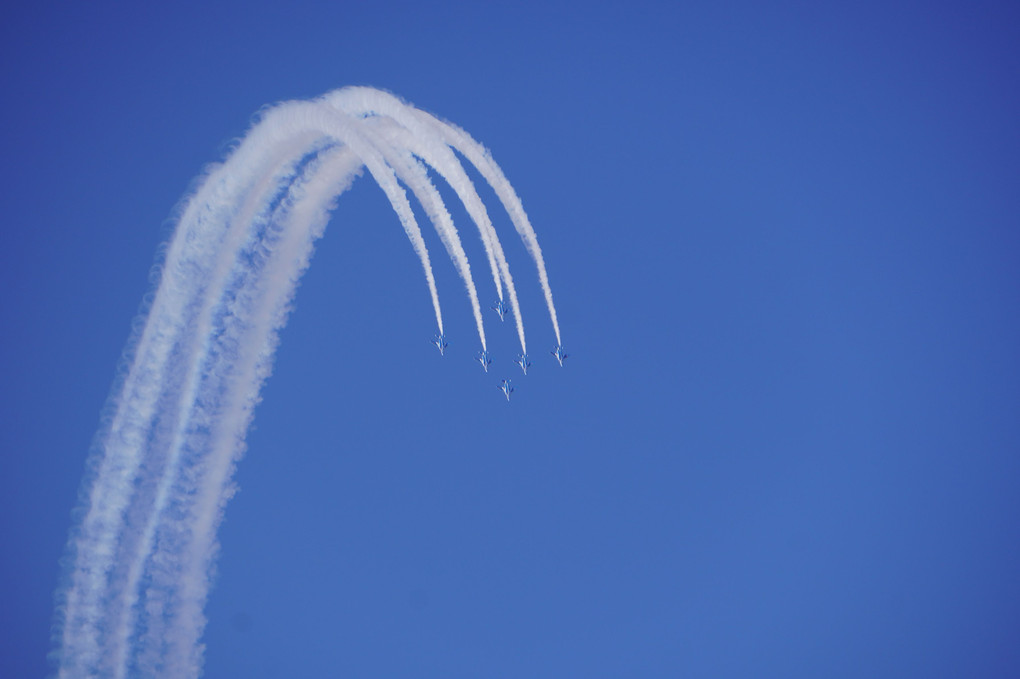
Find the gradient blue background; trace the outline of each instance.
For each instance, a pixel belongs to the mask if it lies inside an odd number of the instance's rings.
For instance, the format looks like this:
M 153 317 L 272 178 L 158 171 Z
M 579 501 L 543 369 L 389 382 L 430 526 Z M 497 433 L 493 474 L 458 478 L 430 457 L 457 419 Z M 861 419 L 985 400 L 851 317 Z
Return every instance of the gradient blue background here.
M 531 261 L 490 193 L 485 191 L 518 283 L 535 367 L 526 378 L 512 365 L 516 333 L 487 313 L 495 374 L 485 375 L 471 359 L 479 347 L 462 285 L 430 234 L 451 346 L 443 359 L 427 342 L 435 327 L 421 270 L 380 189 L 364 178 L 343 198 L 301 287 L 237 477 L 242 492 L 228 506 L 206 638 L 208 677 L 1000 677 L 1020 675 L 1020 14 L 1014 3 L 801 2 L 445 4 L 338 3 L 35 3 L 7 7 L 0 29 L 0 197 L 0 626 L 0 676 L 46 675 L 53 591 L 89 444 L 172 209 L 205 164 L 220 159 L 262 105 L 359 83 L 382 87 L 464 127 L 489 147 L 524 200 L 546 255 L 569 359 L 562 371 L 548 354 L 554 342 Z M 493 297 L 477 236 L 456 209 L 484 302 Z M 519 389 L 509 406 L 494 386 L 506 374 Z

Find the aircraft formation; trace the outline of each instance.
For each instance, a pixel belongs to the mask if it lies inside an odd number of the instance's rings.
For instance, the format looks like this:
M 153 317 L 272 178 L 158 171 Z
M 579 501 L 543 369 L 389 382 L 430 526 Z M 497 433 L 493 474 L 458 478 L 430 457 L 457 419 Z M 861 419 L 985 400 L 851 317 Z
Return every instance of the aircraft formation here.
M 489 352 L 483 349 L 476 358 L 484 370 L 488 374 L 489 367 L 493 364 Z M 441 355 L 445 355 L 445 350 L 448 345 L 444 334 L 437 334 L 430 342 L 437 347 Z M 526 376 L 532 364 L 526 354 L 521 354 L 514 360 Z M 511 385 L 509 379 L 502 379 L 498 386 L 509 403 L 511 395 L 515 390 Z M 556 359 L 561 367 L 568 356 L 564 351 L 562 346 L 558 345 L 550 352 Z M 491 308 L 497 313 L 502 321 L 509 310 L 502 300 L 498 300 Z

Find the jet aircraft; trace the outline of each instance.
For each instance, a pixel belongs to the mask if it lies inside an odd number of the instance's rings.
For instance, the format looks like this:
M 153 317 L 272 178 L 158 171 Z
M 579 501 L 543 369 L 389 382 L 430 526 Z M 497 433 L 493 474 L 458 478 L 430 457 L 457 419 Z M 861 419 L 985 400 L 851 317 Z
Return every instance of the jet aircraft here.
M 486 373 L 492 362 L 488 352 L 483 350 L 477 358 L 476 358 L 482 366 Z
M 558 346 L 551 352 L 560 364 L 561 368 L 563 365 L 563 361 L 569 356 L 564 353 L 562 346 Z
M 490 307 L 499 315 L 501 321 L 504 321 L 504 316 L 508 313 L 509 309 L 505 303 L 501 300 L 497 300 L 494 306 Z
M 448 345 L 445 339 L 445 334 L 437 334 L 431 341 L 438 349 L 443 356 L 445 349 Z
M 516 363 L 520 366 L 526 376 L 528 368 L 532 365 L 528 359 L 527 354 L 520 354 L 516 360 Z
M 502 379 L 499 387 L 503 392 L 508 402 L 510 401 L 511 394 L 514 392 L 514 388 L 510 385 L 510 381 L 506 379 Z

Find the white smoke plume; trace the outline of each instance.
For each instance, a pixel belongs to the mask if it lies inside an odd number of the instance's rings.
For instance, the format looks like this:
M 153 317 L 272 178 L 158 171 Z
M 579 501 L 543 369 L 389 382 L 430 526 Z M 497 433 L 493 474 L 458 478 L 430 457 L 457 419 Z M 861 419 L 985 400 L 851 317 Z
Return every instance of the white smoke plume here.
M 382 91 L 361 87 L 339 90 L 314 101 L 284 103 L 269 109 L 223 163 L 210 169 L 184 206 L 161 266 L 158 287 L 125 352 L 124 367 L 92 451 L 68 548 L 66 582 L 59 591 L 54 655 L 59 677 L 197 677 L 202 672 L 204 608 L 217 546 L 215 534 L 233 489 L 231 481 L 262 385 L 269 374 L 280 328 L 285 324 L 292 297 L 337 199 L 365 169 L 384 191 L 423 266 L 440 334 L 444 326 L 429 254 L 402 182 L 421 204 L 466 285 L 483 350 L 486 342 L 476 288 L 457 230 L 425 168 L 430 166 L 452 187 L 479 230 L 500 301 L 506 285 L 522 348 L 526 352 L 524 327 L 507 261 L 488 214 L 453 150 L 471 162 L 497 193 L 536 264 L 558 341 L 559 329 L 540 249 L 517 195 L 486 150 L 462 131 Z

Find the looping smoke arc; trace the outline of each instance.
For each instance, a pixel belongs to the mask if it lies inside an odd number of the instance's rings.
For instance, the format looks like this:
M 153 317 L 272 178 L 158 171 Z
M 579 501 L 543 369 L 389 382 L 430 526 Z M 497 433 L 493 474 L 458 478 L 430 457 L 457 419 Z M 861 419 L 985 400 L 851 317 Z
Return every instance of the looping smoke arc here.
M 422 263 L 440 334 L 444 326 L 429 254 L 404 187 L 410 190 L 436 229 L 467 290 L 483 349 L 486 345 L 478 299 L 468 260 L 448 211 L 427 172 L 429 166 L 450 185 L 479 230 L 500 302 L 507 294 L 524 354 L 525 334 L 514 285 L 504 254 L 485 207 L 453 150 L 469 161 L 492 187 L 535 262 L 558 343 L 561 336 L 541 250 L 518 196 L 486 149 L 464 131 L 377 89 L 358 87 L 334 91 L 315 101 L 286 102 L 269 109 L 232 154 L 209 172 L 182 209 L 148 313 L 129 342 L 125 371 L 91 455 L 79 509 L 80 521 L 69 538 L 66 585 L 59 591 L 55 657 L 60 677 L 199 676 L 202 663 L 203 610 L 217 545 L 214 536 L 232 492 L 231 474 L 244 449 L 244 439 L 296 287 L 337 199 L 365 168 L 384 191 Z

